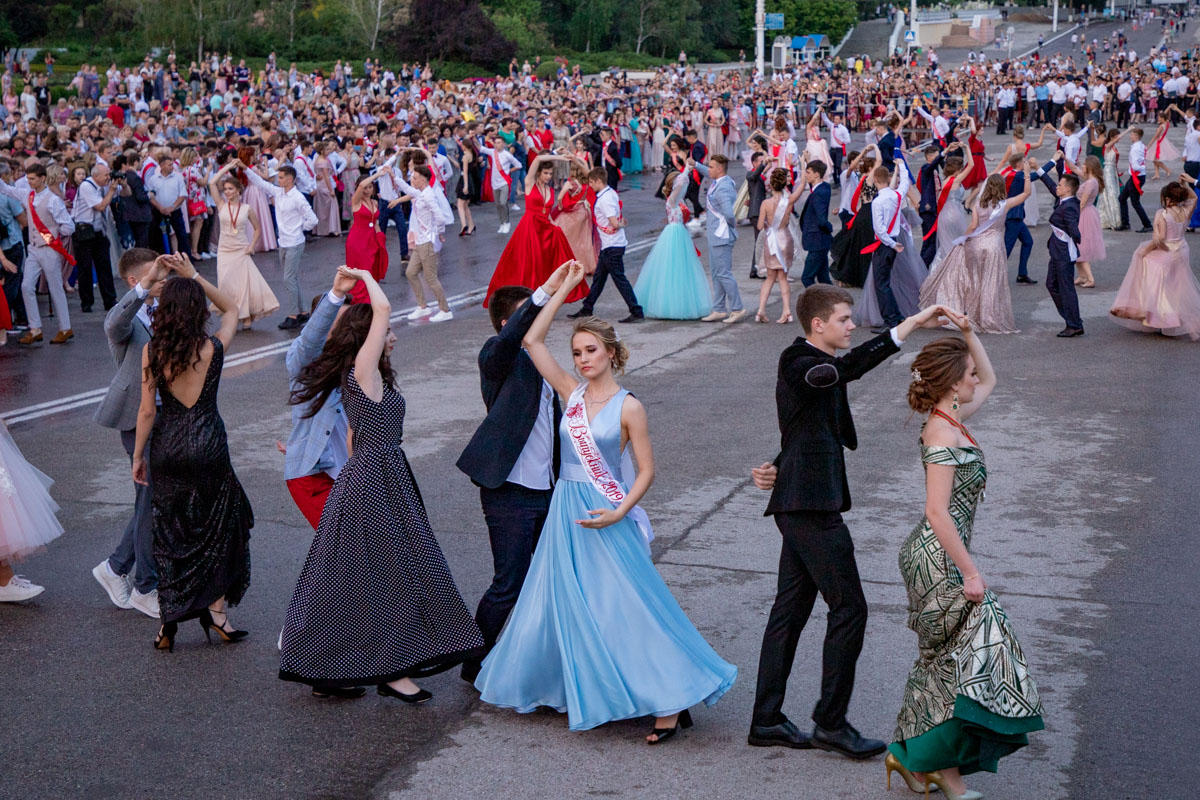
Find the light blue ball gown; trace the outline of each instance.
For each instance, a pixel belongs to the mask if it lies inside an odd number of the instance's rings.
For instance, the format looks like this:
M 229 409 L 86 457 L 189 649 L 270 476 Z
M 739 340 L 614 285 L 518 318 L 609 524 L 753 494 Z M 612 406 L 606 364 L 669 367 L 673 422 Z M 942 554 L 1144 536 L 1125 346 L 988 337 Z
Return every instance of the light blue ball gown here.
M 589 509 L 613 507 L 588 480 L 563 420 L 560 430 L 562 465 L 549 512 L 519 598 L 497 643 L 485 661 L 475 683 L 484 702 L 526 713 L 543 706 L 567 713 L 570 730 L 587 730 L 611 721 L 649 716 L 669 716 L 700 703 L 712 706 L 734 683 L 738 668 L 722 660 L 686 617 L 652 563 L 647 540 L 631 516 L 600 530 L 584 528 L 576 520 L 587 519 Z M 621 474 L 621 408 L 628 392 L 622 389 L 596 414 L 590 425 L 598 447 L 614 473 Z
M 686 186 L 687 176 L 683 174 L 676 182 L 676 187 L 671 190 L 667 206 L 668 225 L 664 228 L 647 257 L 635 282 L 634 293 L 639 300 L 647 317 L 662 319 L 695 320 L 707 316 L 712 310 L 712 296 L 707 277 L 688 230 L 684 224 L 679 200 Z

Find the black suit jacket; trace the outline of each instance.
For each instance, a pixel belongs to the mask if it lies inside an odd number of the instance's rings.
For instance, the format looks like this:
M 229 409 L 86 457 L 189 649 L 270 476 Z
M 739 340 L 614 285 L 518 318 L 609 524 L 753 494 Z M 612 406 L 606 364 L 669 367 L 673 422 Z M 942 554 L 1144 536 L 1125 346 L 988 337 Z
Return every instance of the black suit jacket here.
M 775 462 L 779 473 L 765 515 L 801 511 L 843 512 L 851 508 L 851 500 L 845 469 L 843 448 L 857 449 L 857 438 L 847 398 L 846 384 L 859 378 L 899 350 L 889 331 L 867 341 L 840 357 L 830 356 L 799 338 L 782 353 L 779 364 L 776 395 L 779 423 L 782 436 L 781 451 Z
M 1078 225 L 1080 214 L 1080 207 L 1078 199 L 1073 196 L 1063 200 L 1056 199 L 1056 203 L 1049 220 L 1049 224 L 1062 230 L 1077 244 L 1082 240 Z M 1048 242 L 1048 248 L 1051 260 L 1062 262 L 1072 261 L 1067 243 L 1059 240 L 1057 236 L 1052 234 Z M 1039 177 L 1052 194 L 1056 194 L 1057 185 L 1046 172 Z
M 487 414 L 455 465 L 480 486 L 494 489 L 504 485 L 531 432 L 539 409 L 543 380 L 529 356 L 522 348 L 521 341 L 541 309 L 529 298 L 512 316 L 497 335 L 490 338 L 483 347 L 478 358 L 481 377 L 481 388 Z M 561 418 L 560 405 L 556 393 L 553 402 L 554 417 L 552 474 L 557 476 L 560 459 L 558 424 Z
M 936 158 L 920 167 L 919 173 L 920 193 L 919 214 L 936 213 L 938 195 L 936 175 L 943 161 L 943 155 L 939 154 Z
M 755 219 L 759 216 L 761 205 L 766 195 L 766 188 L 764 171 L 768 163 L 763 159 L 756 167 L 747 174 L 748 198 L 748 216 Z

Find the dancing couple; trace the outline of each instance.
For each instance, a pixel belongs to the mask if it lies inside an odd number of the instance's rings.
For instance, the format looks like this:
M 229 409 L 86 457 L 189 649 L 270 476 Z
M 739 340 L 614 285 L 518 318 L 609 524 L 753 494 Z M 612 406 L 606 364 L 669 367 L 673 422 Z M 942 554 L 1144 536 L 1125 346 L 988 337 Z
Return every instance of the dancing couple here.
M 816 284 L 801 295 L 796 309 L 805 333 L 781 354 L 777 392 L 782 449 L 776 460 L 751 471 L 756 486 L 773 491 L 765 514 L 773 515 L 782 535 L 778 593 L 764 633 L 749 744 L 825 750 L 862 760 L 888 751 L 887 774 L 898 771 L 916 792 L 936 783 L 951 800 L 977 800 L 981 795 L 968 791 L 961 776 L 980 770 L 996 771 L 998 760 L 1027 743 L 1027 733 L 1042 728 L 1040 699 L 1007 618 L 968 554 L 974 516 L 986 478 L 982 452 L 961 423 L 980 407 L 995 386 L 995 374 L 966 316 L 933 305 L 839 357 L 837 351 L 850 345 L 852 296 L 841 288 Z M 843 448 L 856 449 L 857 439 L 845 387 L 888 359 L 917 327 L 935 327 L 949 320 L 965 338 L 944 338 L 925 346 L 914 363 L 908 401 L 915 411 L 932 415 L 922 431 L 922 458 L 927 474 L 926 516 L 902 546 L 900 564 L 909 595 L 910 626 L 917 632 L 921 655 L 910 674 L 892 745 L 863 736 L 846 720 L 857 660 L 863 644 L 867 607 L 848 530 L 840 515 L 851 508 Z M 803 733 L 781 710 L 796 648 L 819 591 L 829 607 L 820 698 L 814 710 L 812 734 Z

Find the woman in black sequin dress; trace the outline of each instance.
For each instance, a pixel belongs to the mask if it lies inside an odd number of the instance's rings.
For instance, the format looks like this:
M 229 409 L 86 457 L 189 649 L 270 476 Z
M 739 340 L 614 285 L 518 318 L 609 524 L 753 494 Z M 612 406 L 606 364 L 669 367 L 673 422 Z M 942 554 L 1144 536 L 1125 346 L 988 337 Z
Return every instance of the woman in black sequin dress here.
M 153 475 L 153 550 L 159 570 L 159 604 L 163 625 L 155 644 L 159 649 L 172 649 L 178 622 L 198 617 L 207 635 L 215 631 L 224 642 L 236 641 L 247 634 L 230 626 L 225 607 L 239 603 L 250 583 L 249 531 L 253 524 L 252 509 L 231 465 L 225 428 L 216 403 L 224 352 L 237 329 L 237 307 L 234 299 L 198 275 L 185 258 L 174 263 L 176 275 L 167 281 L 153 316 L 153 338 L 143 352 L 143 381 L 133 465 L 134 481 L 146 483 L 146 446 L 149 441 L 149 470 Z M 223 313 L 217 336 L 206 334 L 209 300 Z M 162 404 L 156 408 L 156 393 Z
M 423 501 L 401 445 L 405 408 L 388 355 L 396 339 L 389 329 L 390 305 L 369 271 L 339 269 L 365 283 L 371 303 L 352 305 L 335 325 L 321 355 L 302 372 L 292 403 L 308 406 L 314 414 L 338 386 L 351 430 L 351 455 L 335 481 L 290 602 L 281 639 L 280 678 L 309 685 L 316 697 L 360 697 L 364 686 L 376 685 L 378 693 L 414 704 L 432 697 L 411 679 L 435 674 L 484 655 L 483 637 L 462 598 L 429 523 Z

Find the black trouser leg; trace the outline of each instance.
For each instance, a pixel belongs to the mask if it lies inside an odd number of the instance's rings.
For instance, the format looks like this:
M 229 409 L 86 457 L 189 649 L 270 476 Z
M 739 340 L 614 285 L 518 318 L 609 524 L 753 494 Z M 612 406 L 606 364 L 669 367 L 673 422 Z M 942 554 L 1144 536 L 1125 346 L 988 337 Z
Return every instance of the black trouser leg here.
M 831 149 L 831 158 L 833 166 L 833 178 L 840 189 L 841 186 L 841 180 L 843 157 L 843 153 L 840 146 L 834 145 Z
M 757 276 L 756 260 L 757 256 L 757 245 L 752 248 L 752 259 L 749 272 L 749 276 L 753 279 Z M 751 225 L 751 229 L 757 233 L 758 229 L 758 216 L 754 216 L 748 218 Z
M 1052 257 L 1049 262 L 1046 282 L 1047 288 L 1058 311 L 1068 327 L 1079 329 L 1083 328 L 1079 309 L 1078 298 L 1074 283 L 1075 277 L 1075 262 L 1067 260 L 1059 260 Z
M 24 301 L 21 291 L 21 285 L 23 277 L 24 247 L 19 240 L 15 246 L 3 251 L 7 259 L 17 267 L 17 273 L 2 272 L 4 279 L 3 289 L 11 314 L 14 325 L 26 326 L 28 322 Z
M 609 247 L 601 250 L 598 255 L 597 266 L 590 292 L 583 302 L 582 310 L 586 310 L 590 315 L 607 280 L 611 276 L 614 283 L 625 302 L 631 315 L 637 317 L 643 316 L 643 309 L 638 303 L 632 287 L 625 273 L 623 262 L 624 247 Z
M 171 228 L 175 231 L 177 250 L 191 258 L 193 255 L 191 251 L 190 240 L 190 235 L 186 227 L 184 220 L 184 213 L 181 207 L 172 212 L 169 218 Z
M 897 252 L 890 247 L 882 244 L 872 255 L 871 265 L 873 270 L 874 286 L 884 323 L 889 327 L 894 327 L 903 321 L 891 285 L 891 274 Z
M 90 310 L 94 304 L 93 279 L 99 285 L 102 301 L 106 311 L 116 303 L 108 238 L 102 234 L 94 233 L 89 239 L 81 239 L 77 234 L 73 238 L 74 253 L 77 259 L 77 287 L 82 309 Z
M 129 221 L 128 224 L 134 240 L 134 246 L 142 248 L 149 248 L 149 240 L 150 222 L 137 222 Z
M 1150 227 L 1151 223 L 1142 205 L 1140 198 L 1141 194 L 1134 185 L 1133 180 L 1131 179 L 1125 183 L 1119 196 L 1122 228 L 1129 225 L 1129 219 L 1128 204 L 1132 205 L 1139 218 L 1143 227 Z M 1140 180 L 1144 183 L 1144 175 Z
M 818 590 L 829 607 L 823 657 L 821 696 L 812 719 L 827 730 L 843 726 L 853 687 L 857 659 L 861 651 L 868 613 L 849 533 L 838 512 L 795 512 L 775 515 L 782 538 L 777 594 L 767 623 L 760 656 L 753 722 L 758 725 L 775 725 L 783 721 L 782 707 L 798 641 L 812 610 Z
M 693 215 L 697 219 L 704 210 L 700 204 L 699 193 L 700 184 L 690 179 L 685 195 L 685 201 L 692 205 Z
M 920 215 L 922 222 L 922 233 L 929 238 L 923 238 L 921 249 L 921 257 L 926 266 L 929 267 L 936 254 L 937 248 L 937 239 L 936 235 L 929 235 L 937 221 L 937 215 L 936 210 L 921 213 Z

